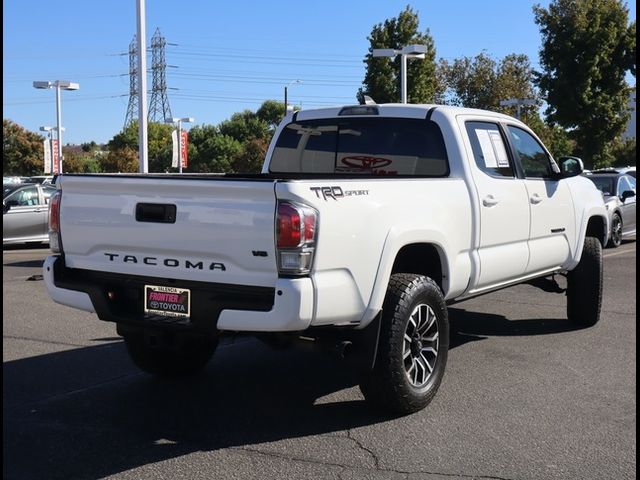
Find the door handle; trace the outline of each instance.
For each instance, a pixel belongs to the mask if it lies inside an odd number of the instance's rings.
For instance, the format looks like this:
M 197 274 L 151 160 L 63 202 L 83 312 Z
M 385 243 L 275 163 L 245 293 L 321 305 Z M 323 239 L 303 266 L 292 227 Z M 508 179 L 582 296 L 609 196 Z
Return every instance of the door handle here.
M 542 202 L 544 200 L 536 193 L 534 193 L 530 198 L 530 202 L 533 204 L 538 204 Z
M 491 207 L 496 205 L 499 201 L 492 195 L 487 195 L 483 200 L 482 202 L 485 207 Z

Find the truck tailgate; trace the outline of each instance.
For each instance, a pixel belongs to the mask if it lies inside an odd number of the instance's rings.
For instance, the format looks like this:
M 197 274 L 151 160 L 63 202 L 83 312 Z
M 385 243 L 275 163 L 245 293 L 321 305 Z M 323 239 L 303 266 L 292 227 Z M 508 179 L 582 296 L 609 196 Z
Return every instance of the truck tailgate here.
M 273 287 L 277 279 L 274 222 L 276 203 L 273 180 L 258 180 L 129 176 L 97 176 L 62 176 L 58 179 L 62 193 L 60 223 L 66 267 L 141 276 L 242 285 Z

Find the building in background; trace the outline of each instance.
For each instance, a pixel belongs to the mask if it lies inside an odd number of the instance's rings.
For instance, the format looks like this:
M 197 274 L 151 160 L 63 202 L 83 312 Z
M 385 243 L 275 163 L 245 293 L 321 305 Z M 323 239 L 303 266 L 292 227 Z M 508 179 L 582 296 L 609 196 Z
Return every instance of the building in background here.
M 631 92 L 629 101 L 628 105 L 630 109 L 631 116 L 628 122 L 627 127 L 622 136 L 623 139 L 632 138 L 636 138 L 636 88 L 634 87 Z

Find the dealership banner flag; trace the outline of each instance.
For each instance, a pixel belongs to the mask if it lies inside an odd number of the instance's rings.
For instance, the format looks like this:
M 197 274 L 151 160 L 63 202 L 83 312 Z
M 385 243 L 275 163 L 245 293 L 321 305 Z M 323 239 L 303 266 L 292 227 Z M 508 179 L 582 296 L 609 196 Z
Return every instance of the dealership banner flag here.
M 43 143 L 44 149 L 44 173 L 47 174 L 51 173 L 52 162 L 51 149 L 51 140 L 49 139 L 45 139 Z
M 52 139 L 51 144 L 51 153 L 52 159 L 53 173 L 56 174 L 63 173 L 61 172 L 60 171 L 60 162 L 58 148 L 58 140 L 56 139 Z
M 177 130 L 173 130 L 172 133 L 173 150 L 172 153 L 172 162 L 171 166 L 174 168 L 178 168 L 178 156 L 179 148 L 178 143 Z
M 187 168 L 188 166 L 188 132 L 183 130 L 182 132 L 181 130 L 181 146 L 180 144 L 181 152 L 181 158 L 182 168 Z

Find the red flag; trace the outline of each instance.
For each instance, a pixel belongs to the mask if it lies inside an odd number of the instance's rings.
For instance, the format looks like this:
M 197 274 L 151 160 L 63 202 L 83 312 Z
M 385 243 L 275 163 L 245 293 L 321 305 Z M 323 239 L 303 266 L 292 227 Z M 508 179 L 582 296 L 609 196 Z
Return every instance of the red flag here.
M 58 147 L 58 140 L 56 139 L 52 139 L 52 149 L 51 147 L 52 152 L 51 152 L 53 167 L 53 173 L 56 174 L 60 174 L 60 161 Z
M 188 168 L 188 131 L 181 130 L 181 140 L 180 144 L 181 148 L 181 158 L 182 168 Z

